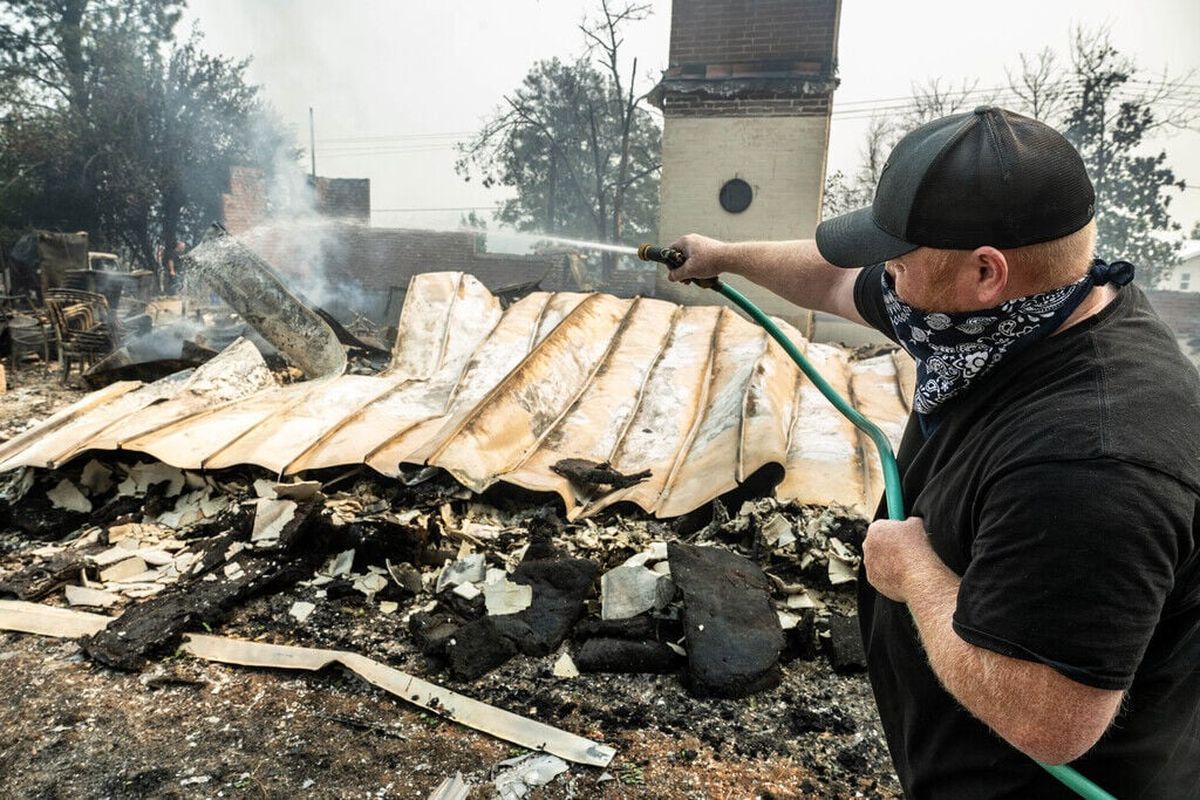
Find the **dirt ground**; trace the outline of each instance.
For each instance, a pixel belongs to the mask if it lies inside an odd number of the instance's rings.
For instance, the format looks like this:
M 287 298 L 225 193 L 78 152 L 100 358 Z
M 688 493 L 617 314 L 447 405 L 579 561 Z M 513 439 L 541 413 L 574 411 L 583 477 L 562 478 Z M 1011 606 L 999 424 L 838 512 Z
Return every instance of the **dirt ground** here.
M 20 798 L 262 797 L 425 798 L 446 778 L 460 772 L 473 785 L 470 798 L 493 797 L 498 763 L 527 751 L 414 708 L 337 667 L 313 675 L 232 667 L 200 661 L 176 652 L 133 674 L 94 665 L 76 642 L 0 632 L 0 792 Z M 878 798 L 900 797 L 864 675 L 834 673 L 825 657 L 785 662 L 781 686 L 740 700 L 693 699 L 676 675 L 584 675 L 571 679 L 553 677 L 554 657 L 518 657 L 473 682 L 457 682 L 417 649 L 400 614 L 381 614 L 377 604 L 357 594 L 326 601 L 302 624 L 287 613 L 296 600 L 316 600 L 314 586 L 299 586 L 244 603 L 215 633 L 236 638 L 352 650 L 470 696 L 616 747 L 617 755 L 608 769 L 575 766 L 529 796 L 533 798 Z M 10 375 L 10 391 L 0 397 L 0 441 L 13 437 L 83 392 L 62 389 L 54 371 L 28 367 Z M 0 533 L 0 575 L 42 544 L 12 530 Z M 853 589 L 844 589 L 837 601 L 849 604 Z
M 31 798 L 104 797 L 212 797 L 425 798 L 446 777 L 458 771 L 483 785 L 472 791 L 471 798 L 493 797 L 488 780 L 500 760 L 522 753 L 522 749 L 420 712 L 341 671 L 302 676 L 198 662 L 182 656 L 140 675 L 95 668 L 83 659 L 76 643 L 0 633 L 0 656 L 7 679 L 0 693 L 0 786 L 9 796 Z M 874 712 L 861 679 L 844 678 L 834 688 L 844 714 L 860 731 L 849 735 L 817 730 L 794 734 L 789 711 L 814 705 L 804 695 L 818 683 L 803 668 L 789 671 L 785 687 L 765 695 L 677 714 L 679 728 L 647 714 L 645 706 L 606 701 L 613 680 L 593 675 L 528 696 L 503 686 L 504 676 L 483 679 L 514 698 L 511 709 L 602 740 L 619 750 L 608 770 L 576 766 L 532 796 L 543 798 L 599 797 L 605 798 L 898 797 L 877 756 L 881 745 L 872 720 L 852 721 Z M 638 677 L 621 681 L 640 683 L 648 705 L 659 708 L 680 699 L 669 678 Z M 764 733 L 736 723 L 738 702 L 769 709 L 783 722 Z M 562 714 L 562 697 L 592 708 Z M 558 703 L 558 713 L 537 713 Z

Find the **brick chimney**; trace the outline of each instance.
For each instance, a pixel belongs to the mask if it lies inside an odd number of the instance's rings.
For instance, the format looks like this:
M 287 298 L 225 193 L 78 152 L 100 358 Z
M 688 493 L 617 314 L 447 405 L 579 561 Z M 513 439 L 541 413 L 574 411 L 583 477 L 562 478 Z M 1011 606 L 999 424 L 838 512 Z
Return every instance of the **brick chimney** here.
M 672 14 L 669 66 L 650 98 L 664 113 L 663 155 L 659 231 L 663 244 L 692 231 L 728 240 L 810 238 L 819 219 L 824 180 L 832 94 L 837 85 L 836 60 L 840 0 L 674 0 Z M 768 310 L 804 323 L 794 308 L 753 287 L 748 292 Z M 658 294 L 675 300 L 694 299 L 694 288 L 680 288 L 661 280 Z

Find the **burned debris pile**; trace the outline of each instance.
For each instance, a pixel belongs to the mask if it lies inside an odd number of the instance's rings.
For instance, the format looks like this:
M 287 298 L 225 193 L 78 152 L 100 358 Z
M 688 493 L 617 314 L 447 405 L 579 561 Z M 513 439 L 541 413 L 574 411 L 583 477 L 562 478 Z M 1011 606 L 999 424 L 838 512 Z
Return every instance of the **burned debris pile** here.
M 581 519 L 618 504 L 632 504 L 659 518 L 677 518 L 757 478 L 772 484 L 775 497 L 813 505 L 836 503 L 865 512 L 883 483 L 869 443 L 830 405 L 765 331 L 729 310 L 711 306 L 682 307 L 646 298 L 626 300 L 599 294 L 534 292 L 506 308 L 475 279 L 461 273 L 418 274 L 408 288 L 389 362 L 376 374 L 353 374 L 347 352 L 374 353 L 367 344 L 351 345 L 314 310 L 288 292 L 281 279 L 234 238 L 220 233 L 193 249 L 191 274 L 205 277 L 290 369 L 282 375 L 258 347 L 240 348 L 237 363 L 250 370 L 254 358 L 264 365 L 262 381 L 229 380 L 234 343 L 189 376 L 185 371 L 148 384 L 125 380 L 98 391 L 27 434 L 0 446 L 0 471 L 26 466 L 54 467 L 87 450 L 132 450 L 184 469 L 209 470 L 251 463 L 286 477 L 332 467 L 364 464 L 384 476 L 398 477 L 404 464 L 442 468 L 476 493 L 498 484 L 559 496 L 568 519 Z M 907 414 L 901 388 L 912 376 L 892 354 L 854 362 L 839 348 L 807 342 L 791 332 L 831 382 L 896 438 Z
M 777 736 L 837 734 L 824 744 L 834 775 L 846 772 L 836 755 L 861 740 L 854 714 L 839 710 L 828 688 L 808 697 L 796 694 L 795 678 L 779 687 L 785 673 L 815 676 L 862 669 L 862 656 L 846 658 L 859 640 L 853 617 L 853 575 L 865 522 L 838 509 L 801 506 L 768 497 L 718 500 L 690 515 L 663 523 L 635 509 L 615 509 L 591 519 L 567 521 L 556 503 L 501 487 L 479 496 L 440 471 L 413 470 L 397 482 L 363 469 L 318 471 L 310 480 L 280 482 L 255 467 L 201 474 L 123 455 L 74 461 L 55 471 L 24 469 L 5 475 L 0 567 L 0 595 L 103 614 L 108 625 L 80 640 L 87 658 L 115 669 L 146 669 L 201 633 L 354 652 L 367 651 L 429 681 L 512 708 L 539 708 L 550 686 L 563 709 L 576 702 L 613 736 L 645 713 L 664 731 L 682 723 L 650 703 L 640 712 L 621 693 L 692 696 L 700 703 L 783 692 L 791 701 L 770 700 L 765 708 L 779 708 Z M 765 745 L 705 722 L 705 742 L 751 754 Z M 588 706 L 580 682 L 607 675 L 620 679 Z M 34 516 L 53 520 L 34 540 L 23 521 Z M 697 706 L 690 713 L 717 720 L 730 713 Z M 568 730 L 591 731 L 589 723 L 567 722 Z M 874 763 L 883 764 L 879 743 L 872 740 Z
M 556 655 L 555 672 L 678 673 L 694 694 L 735 697 L 778 685 L 780 659 L 811 658 L 828 649 L 839 668 L 860 666 L 832 636 L 857 639 L 857 632 L 837 620 L 853 601 L 844 587 L 852 583 L 863 521 L 767 498 L 747 501 L 731 516 L 718 499 L 700 528 L 695 515 L 666 524 L 634 512 L 569 523 L 553 505 L 534 505 L 498 491 L 478 498 L 441 473 L 414 474 L 411 484 L 397 484 L 357 470 L 327 479 L 280 483 L 244 469 L 205 475 L 152 462 L 113 458 L 75 463 L 52 473 L 25 469 L 6 474 L 0 510 L 12 554 L 0 572 L 0 593 L 27 601 L 47 600 L 117 615 L 107 629 L 83 642 L 87 655 L 108 666 L 131 670 L 175 649 L 186 632 L 218 627 L 233 609 L 255 596 L 289 590 L 302 596 L 287 609 L 295 625 L 302 626 L 321 605 L 356 596 L 382 614 L 398 615 L 432 668 L 460 681 L 472 681 L 519 655 L 536 658 Z M 44 543 L 30 550 L 20 546 L 31 537 Z

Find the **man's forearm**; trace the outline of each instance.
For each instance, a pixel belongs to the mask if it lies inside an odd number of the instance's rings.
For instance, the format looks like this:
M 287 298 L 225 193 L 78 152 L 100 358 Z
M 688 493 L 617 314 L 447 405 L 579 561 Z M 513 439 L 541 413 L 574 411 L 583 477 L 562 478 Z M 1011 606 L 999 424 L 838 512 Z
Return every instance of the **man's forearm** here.
M 738 274 L 795 304 L 807 308 L 847 316 L 847 311 L 853 311 L 852 303 L 847 309 L 848 285 L 852 285 L 858 271 L 842 269 L 829 264 L 820 254 L 813 240 L 795 240 L 784 242 L 745 242 L 729 244 L 728 271 Z
M 1090 747 L 1112 719 L 1120 693 L 1093 689 L 1066 679 L 1046 666 L 1004 656 L 968 643 L 955 632 L 952 625 L 960 579 L 941 562 L 931 565 L 913 577 L 907 601 L 933 670 L 948 691 L 968 710 L 1014 746 L 1042 762 L 1062 763 L 1076 758 Z
M 917 626 L 920 638 L 935 673 L 949 692 L 977 716 L 990 725 L 989 709 L 994 704 L 986 687 L 985 671 L 974 646 L 962 640 L 952 628 L 952 622 L 960 579 L 944 565 L 938 564 L 930 567 L 911 579 L 911 592 L 906 602 Z

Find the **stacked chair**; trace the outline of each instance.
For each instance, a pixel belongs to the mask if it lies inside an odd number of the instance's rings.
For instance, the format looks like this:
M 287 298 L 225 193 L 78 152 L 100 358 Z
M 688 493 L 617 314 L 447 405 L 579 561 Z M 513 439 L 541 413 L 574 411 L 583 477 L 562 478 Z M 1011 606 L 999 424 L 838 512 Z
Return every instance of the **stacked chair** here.
M 45 299 L 47 309 L 57 342 L 61 367 L 61 380 L 65 383 L 69 375 L 72 365 L 77 365 L 81 374 L 117 347 L 121 337 L 117 322 L 104 295 L 92 292 L 70 289 L 53 289 L 46 292 Z

